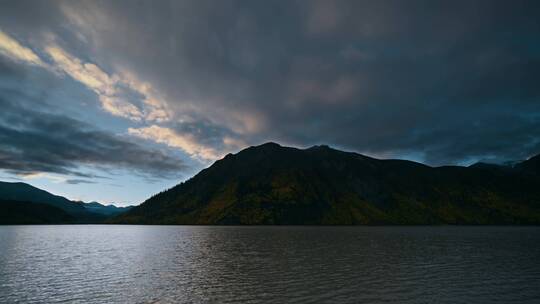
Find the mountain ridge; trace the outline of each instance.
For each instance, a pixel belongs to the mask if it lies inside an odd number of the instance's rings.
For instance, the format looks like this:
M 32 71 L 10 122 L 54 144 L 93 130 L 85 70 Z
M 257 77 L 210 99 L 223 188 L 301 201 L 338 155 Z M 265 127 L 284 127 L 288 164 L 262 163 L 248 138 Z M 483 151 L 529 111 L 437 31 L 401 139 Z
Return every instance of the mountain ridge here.
M 371 225 L 388 224 L 540 224 L 540 183 L 536 174 L 523 174 L 521 169 L 507 171 L 482 168 L 453 166 L 433 167 L 407 160 L 380 160 L 352 152 L 345 152 L 322 145 L 303 149 L 284 147 L 274 143 L 267 143 L 262 145 L 249 147 L 235 154 L 228 154 L 187 181 L 153 196 L 138 206 L 110 221 L 116 223 L 161 224 L 316 224 L 349 225 L 366 224 Z
M 29 206 L 23 207 L 17 207 L 12 204 L 24 204 L 31 203 L 40 205 L 33 205 L 40 209 L 44 210 L 49 214 L 56 214 L 46 222 L 54 224 L 54 219 L 62 219 L 61 223 L 69 222 L 72 223 L 102 223 L 106 218 L 120 214 L 130 209 L 132 207 L 118 207 L 111 205 L 106 206 L 96 202 L 87 203 L 80 201 L 72 201 L 64 197 L 57 195 L 23 182 L 0 182 L 0 209 L 4 208 L 4 213 L 10 212 L 13 216 L 28 219 L 33 217 L 37 220 L 36 213 L 31 212 Z M 53 209 L 40 206 L 41 204 L 55 208 Z M 62 215 L 64 211 L 69 217 Z M 29 223 L 34 223 L 34 220 L 30 220 Z

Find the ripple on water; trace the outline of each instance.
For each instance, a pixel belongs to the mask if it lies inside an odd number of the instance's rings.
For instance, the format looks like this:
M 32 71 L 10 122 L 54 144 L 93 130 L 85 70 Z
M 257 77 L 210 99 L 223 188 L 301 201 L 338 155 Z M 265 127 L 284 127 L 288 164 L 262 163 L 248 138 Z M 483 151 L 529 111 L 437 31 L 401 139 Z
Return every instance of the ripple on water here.
M 80 225 L 76 226 L 0 226 L 0 303 L 201 303 L 205 302 L 228 303 L 262 303 L 266 302 L 313 303 L 536 303 L 540 297 L 540 228 L 534 227 L 205 227 L 175 226 L 121 226 Z

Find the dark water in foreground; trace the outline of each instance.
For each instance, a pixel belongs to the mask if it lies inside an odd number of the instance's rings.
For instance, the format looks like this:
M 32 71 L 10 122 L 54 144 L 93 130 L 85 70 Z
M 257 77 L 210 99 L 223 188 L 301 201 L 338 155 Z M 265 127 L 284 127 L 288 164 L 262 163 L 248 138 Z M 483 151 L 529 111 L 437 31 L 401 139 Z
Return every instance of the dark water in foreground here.
M 0 226 L 0 303 L 225 303 L 229 302 L 260 303 L 494 303 L 540 303 L 540 227 L 200 227 L 178 226 Z

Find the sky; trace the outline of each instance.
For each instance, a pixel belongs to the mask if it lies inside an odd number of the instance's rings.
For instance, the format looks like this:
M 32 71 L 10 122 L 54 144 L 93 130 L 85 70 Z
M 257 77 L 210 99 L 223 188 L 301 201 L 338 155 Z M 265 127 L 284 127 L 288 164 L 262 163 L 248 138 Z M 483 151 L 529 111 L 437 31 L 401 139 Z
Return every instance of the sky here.
M 501 162 L 526 159 L 540 153 L 540 1 L 293 1 L 205 1 L 116 1 L 46 1 L 2 0 L 0 12 L 0 181 L 23 181 L 71 199 L 125 205 L 142 203 L 146 198 L 186 180 L 224 155 L 270 141 L 301 148 L 322 144 L 375 157 L 407 159 L 433 165 L 467 165 L 478 161 Z

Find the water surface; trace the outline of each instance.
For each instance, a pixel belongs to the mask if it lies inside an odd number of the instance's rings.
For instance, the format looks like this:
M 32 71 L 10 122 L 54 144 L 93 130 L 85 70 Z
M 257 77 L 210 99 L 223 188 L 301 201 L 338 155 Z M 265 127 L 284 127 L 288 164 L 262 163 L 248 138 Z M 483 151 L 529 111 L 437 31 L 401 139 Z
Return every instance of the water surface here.
M 60 225 L 56 226 L 0 226 L 0 303 L 283 303 L 540 303 L 540 227 L 248 227 Z

